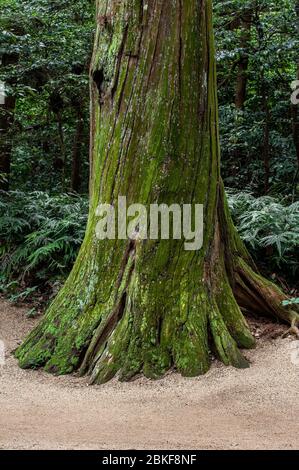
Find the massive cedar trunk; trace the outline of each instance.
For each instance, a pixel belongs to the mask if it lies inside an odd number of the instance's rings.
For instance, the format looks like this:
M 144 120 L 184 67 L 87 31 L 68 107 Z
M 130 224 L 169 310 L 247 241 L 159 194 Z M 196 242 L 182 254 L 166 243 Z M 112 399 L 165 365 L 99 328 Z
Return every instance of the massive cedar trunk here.
M 91 72 L 91 88 L 92 92 L 91 201 L 88 225 L 84 242 L 71 275 L 42 321 L 16 353 L 22 367 L 44 367 L 48 371 L 61 374 L 79 370 L 81 374 L 90 373 L 92 382 L 103 383 L 117 374 L 124 381 L 142 371 L 147 377 L 158 378 L 173 366 L 185 376 L 201 375 L 209 369 L 212 350 L 227 365 L 246 368 L 247 362 L 238 349 L 253 347 L 254 341 L 240 309 L 273 315 L 295 324 L 299 315 L 281 308 L 282 293 L 270 283 L 261 278 L 235 231 L 229 215 L 220 174 L 216 84 L 211 5 L 211 0 L 125 0 L 98 1 L 97 28 Z M 118 195 L 126 195 L 129 203 L 204 204 L 205 227 L 203 250 L 192 252 L 184 250 L 183 241 L 174 240 L 146 241 L 108 240 L 100 242 L 95 237 L 96 208 L 99 203 L 116 203 Z

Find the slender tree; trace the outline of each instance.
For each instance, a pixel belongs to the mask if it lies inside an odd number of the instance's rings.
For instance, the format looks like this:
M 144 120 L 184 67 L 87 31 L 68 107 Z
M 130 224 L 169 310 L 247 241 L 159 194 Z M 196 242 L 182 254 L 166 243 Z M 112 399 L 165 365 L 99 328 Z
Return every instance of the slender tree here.
M 97 27 L 91 71 L 92 116 L 91 121 L 91 196 L 89 220 L 84 242 L 70 277 L 39 325 L 16 352 L 21 367 L 44 367 L 48 371 L 61 374 L 79 370 L 81 374 L 90 373 L 92 382 L 103 383 L 117 374 L 121 380 L 127 380 L 140 372 L 151 378 L 158 378 L 173 366 L 185 376 L 201 375 L 209 369 L 211 350 L 226 364 L 245 368 L 248 364 L 238 349 L 254 347 L 254 341 L 240 309 L 277 316 L 296 328 L 298 314 L 281 306 L 284 295 L 272 284 L 261 277 L 235 231 L 228 210 L 220 174 L 216 80 L 212 22 L 211 0 L 97 0 Z M 119 195 L 126 195 L 129 203 L 204 204 L 204 247 L 198 251 L 185 251 L 182 240 L 114 240 L 98 241 L 94 235 L 97 222 L 96 209 L 99 203 L 116 203 Z

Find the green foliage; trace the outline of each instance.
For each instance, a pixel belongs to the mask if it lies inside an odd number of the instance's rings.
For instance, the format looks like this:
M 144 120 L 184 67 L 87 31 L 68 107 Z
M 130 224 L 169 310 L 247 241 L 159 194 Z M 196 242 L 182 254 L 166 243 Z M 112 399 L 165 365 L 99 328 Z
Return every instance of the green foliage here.
M 299 201 L 288 205 L 284 200 L 280 201 L 270 196 L 266 196 L 255 198 L 251 193 L 245 192 L 236 193 L 228 190 L 228 199 L 230 208 L 237 228 L 242 238 L 257 261 L 259 265 L 266 264 L 268 269 L 272 269 L 275 272 L 283 272 L 287 279 L 295 280 L 299 270 Z
M 36 308 L 32 307 L 34 308 L 31 308 L 28 312 L 27 310 L 26 317 L 29 318 L 34 318 L 38 316 L 38 312 L 37 312 Z
M 23 300 L 34 292 L 38 287 L 43 289 L 46 282 L 50 283 L 59 279 L 64 279 L 70 271 L 84 236 L 88 209 L 88 202 L 86 198 L 64 194 L 57 196 L 51 196 L 42 192 L 25 193 L 20 191 L 1 193 L 0 208 L 0 237 L 1 241 L 0 254 L 0 260 L 2 267 L 2 272 L 0 280 L 3 289 L 14 300 Z M 34 286 L 19 293 L 19 288 L 27 284 Z
M 5 82 L 7 93 L 17 98 L 13 127 L 10 137 L 13 143 L 11 189 L 21 188 L 30 191 L 34 189 L 63 191 L 70 187 L 70 180 L 73 150 L 79 118 L 85 124 L 78 143 L 81 166 L 81 183 L 83 190 L 87 190 L 88 172 L 89 113 L 89 81 L 88 72 L 92 49 L 94 26 L 94 2 L 90 0 L 19 0 L 6 0 L 1 7 L 0 32 L 0 58 L 13 54 L 16 58 L 12 64 L 0 66 L 0 80 Z M 0 113 L 4 112 L 0 105 Z

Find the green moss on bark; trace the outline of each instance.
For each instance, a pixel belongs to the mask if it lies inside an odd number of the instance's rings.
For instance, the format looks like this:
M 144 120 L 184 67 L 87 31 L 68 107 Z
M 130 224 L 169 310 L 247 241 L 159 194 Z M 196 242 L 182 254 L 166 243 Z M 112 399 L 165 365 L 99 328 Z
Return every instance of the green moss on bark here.
M 42 367 L 59 375 L 79 370 L 81 374 L 89 373 L 92 383 L 103 383 L 117 374 L 121 380 L 128 380 L 138 373 L 157 379 L 173 367 L 186 376 L 202 375 L 209 369 L 213 350 L 226 365 L 244 367 L 248 364 L 237 347 L 254 347 L 254 341 L 239 306 L 251 309 L 254 303 L 288 321 L 294 320 L 290 313 L 277 306 L 282 298 L 278 294 L 271 301 L 271 292 L 278 292 L 255 272 L 255 267 L 234 228 L 226 204 L 220 170 L 215 58 L 212 25 L 211 1 L 185 0 L 125 0 L 97 1 L 97 27 L 91 71 L 91 198 L 89 219 L 84 242 L 70 277 L 41 322 L 15 353 L 21 367 Z M 151 203 L 204 205 L 204 248 L 196 252 L 185 252 L 182 241 L 97 241 L 95 234 L 97 219 L 95 213 L 99 203 L 115 203 L 119 195 L 127 195 L 127 204 L 142 203 L 148 207 Z

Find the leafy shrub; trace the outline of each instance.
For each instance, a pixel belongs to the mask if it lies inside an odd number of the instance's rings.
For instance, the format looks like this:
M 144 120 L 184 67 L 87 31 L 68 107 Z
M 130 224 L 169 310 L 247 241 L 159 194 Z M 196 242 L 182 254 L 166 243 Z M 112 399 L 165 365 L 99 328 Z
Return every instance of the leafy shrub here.
M 42 287 L 49 281 L 65 278 L 71 268 L 83 239 L 87 220 L 88 204 L 87 198 L 64 194 L 57 196 L 51 196 L 43 192 L 36 192 L 26 193 L 19 191 L 0 193 L 0 261 L 2 267 L 0 281 L 3 290 L 9 293 L 13 299 L 18 287 L 28 285 Z M 27 289 L 21 294 L 26 297 L 26 292 L 33 293 Z
M 228 200 L 234 221 L 240 234 L 250 251 L 260 264 L 264 261 L 270 269 L 276 272 L 282 272 L 287 279 L 294 281 L 298 275 L 299 265 L 298 249 L 299 247 L 299 201 L 288 205 L 284 200 L 280 201 L 270 196 L 265 196 L 256 198 L 249 192 L 244 192 L 236 193 L 228 190 Z

